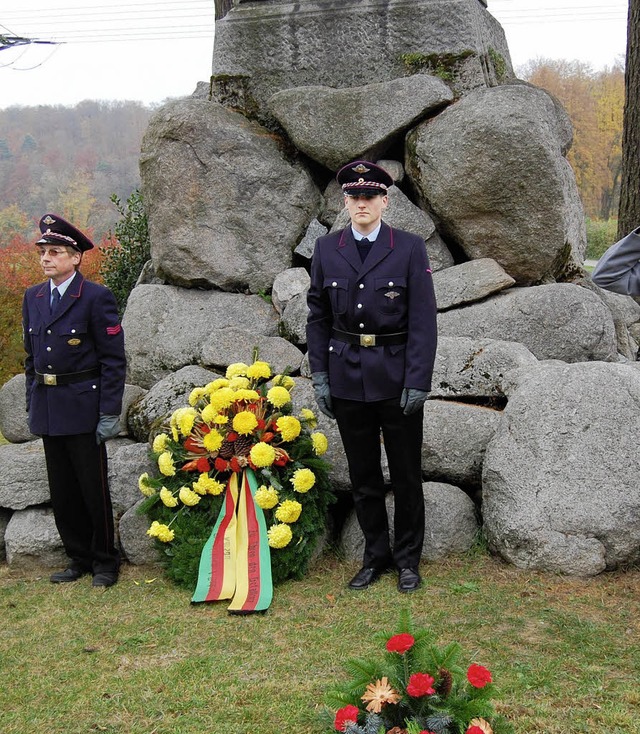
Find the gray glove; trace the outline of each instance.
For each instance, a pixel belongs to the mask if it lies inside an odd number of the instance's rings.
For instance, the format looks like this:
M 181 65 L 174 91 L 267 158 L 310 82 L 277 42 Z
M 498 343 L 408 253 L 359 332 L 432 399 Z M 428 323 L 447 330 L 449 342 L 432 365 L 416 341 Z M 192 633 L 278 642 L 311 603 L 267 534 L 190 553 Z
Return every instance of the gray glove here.
M 120 417 L 117 415 L 107 415 L 101 414 L 99 420 L 96 430 L 96 440 L 98 445 L 109 439 L 118 435 L 120 431 Z
M 404 388 L 401 397 L 400 405 L 403 410 L 404 415 L 410 415 L 420 410 L 424 404 L 428 396 L 428 392 L 423 390 L 412 388 Z
M 321 412 L 328 416 L 330 419 L 335 419 L 332 409 L 332 401 L 330 393 L 329 377 L 327 372 L 317 372 L 312 374 L 312 383 L 316 401 Z

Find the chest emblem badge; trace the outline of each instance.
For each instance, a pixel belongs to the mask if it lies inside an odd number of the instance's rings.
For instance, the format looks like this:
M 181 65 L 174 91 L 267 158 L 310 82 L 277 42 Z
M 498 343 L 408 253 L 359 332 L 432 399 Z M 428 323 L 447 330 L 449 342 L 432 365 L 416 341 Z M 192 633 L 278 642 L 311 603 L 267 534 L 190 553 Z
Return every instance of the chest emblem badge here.
M 71 346 L 76 346 L 80 344 L 81 344 L 81 339 L 75 338 L 70 338 L 67 343 Z
M 384 294 L 384 296 L 392 300 L 396 299 L 395 298 L 400 296 L 400 293 L 393 291 L 388 291 L 388 292 Z

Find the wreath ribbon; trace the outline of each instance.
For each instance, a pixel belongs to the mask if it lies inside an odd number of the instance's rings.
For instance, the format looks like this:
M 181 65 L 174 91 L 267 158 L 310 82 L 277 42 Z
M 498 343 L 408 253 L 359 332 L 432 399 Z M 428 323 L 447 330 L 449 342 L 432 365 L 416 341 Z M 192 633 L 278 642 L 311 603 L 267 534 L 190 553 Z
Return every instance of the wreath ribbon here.
M 255 493 L 259 485 L 252 469 L 246 469 L 240 475 L 235 472 L 230 475 L 224 501 L 215 525 L 202 551 L 196 588 L 191 602 L 200 602 L 232 599 L 227 611 L 240 614 L 267 610 L 270 605 L 273 595 L 270 554 L 266 524 L 262 510 L 255 504 Z

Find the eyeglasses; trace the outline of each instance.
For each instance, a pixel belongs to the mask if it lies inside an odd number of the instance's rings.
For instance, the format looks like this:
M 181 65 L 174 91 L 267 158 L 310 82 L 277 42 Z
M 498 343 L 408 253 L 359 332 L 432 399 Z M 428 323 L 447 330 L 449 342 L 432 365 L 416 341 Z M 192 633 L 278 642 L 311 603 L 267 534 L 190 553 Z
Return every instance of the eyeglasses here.
M 58 257 L 64 254 L 71 254 L 66 248 L 62 247 L 56 247 L 46 248 L 42 247 L 44 248 L 39 248 L 39 257 L 41 258 L 47 256 L 54 258 Z

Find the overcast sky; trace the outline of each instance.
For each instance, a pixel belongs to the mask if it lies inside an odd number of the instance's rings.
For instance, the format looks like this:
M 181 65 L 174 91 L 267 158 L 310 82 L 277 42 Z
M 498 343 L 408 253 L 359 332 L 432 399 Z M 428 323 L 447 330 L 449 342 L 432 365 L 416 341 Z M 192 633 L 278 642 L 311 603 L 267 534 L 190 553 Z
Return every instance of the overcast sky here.
M 0 35 L 62 42 L 57 45 L 41 44 L 20 45 L 0 52 L 0 106 L 55 104 L 72 105 L 85 99 L 114 100 L 136 100 L 148 104 L 192 93 L 198 81 L 207 81 L 210 75 L 214 33 L 214 0 L 114 0 L 109 4 L 104 0 L 0 0 Z M 513 63 L 517 67 L 534 58 L 577 59 L 591 64 L 594 69 L 612 65 L 625 54 L 628 0 L 488 0 L 488 9 L 500 22 L 505 30 Z

